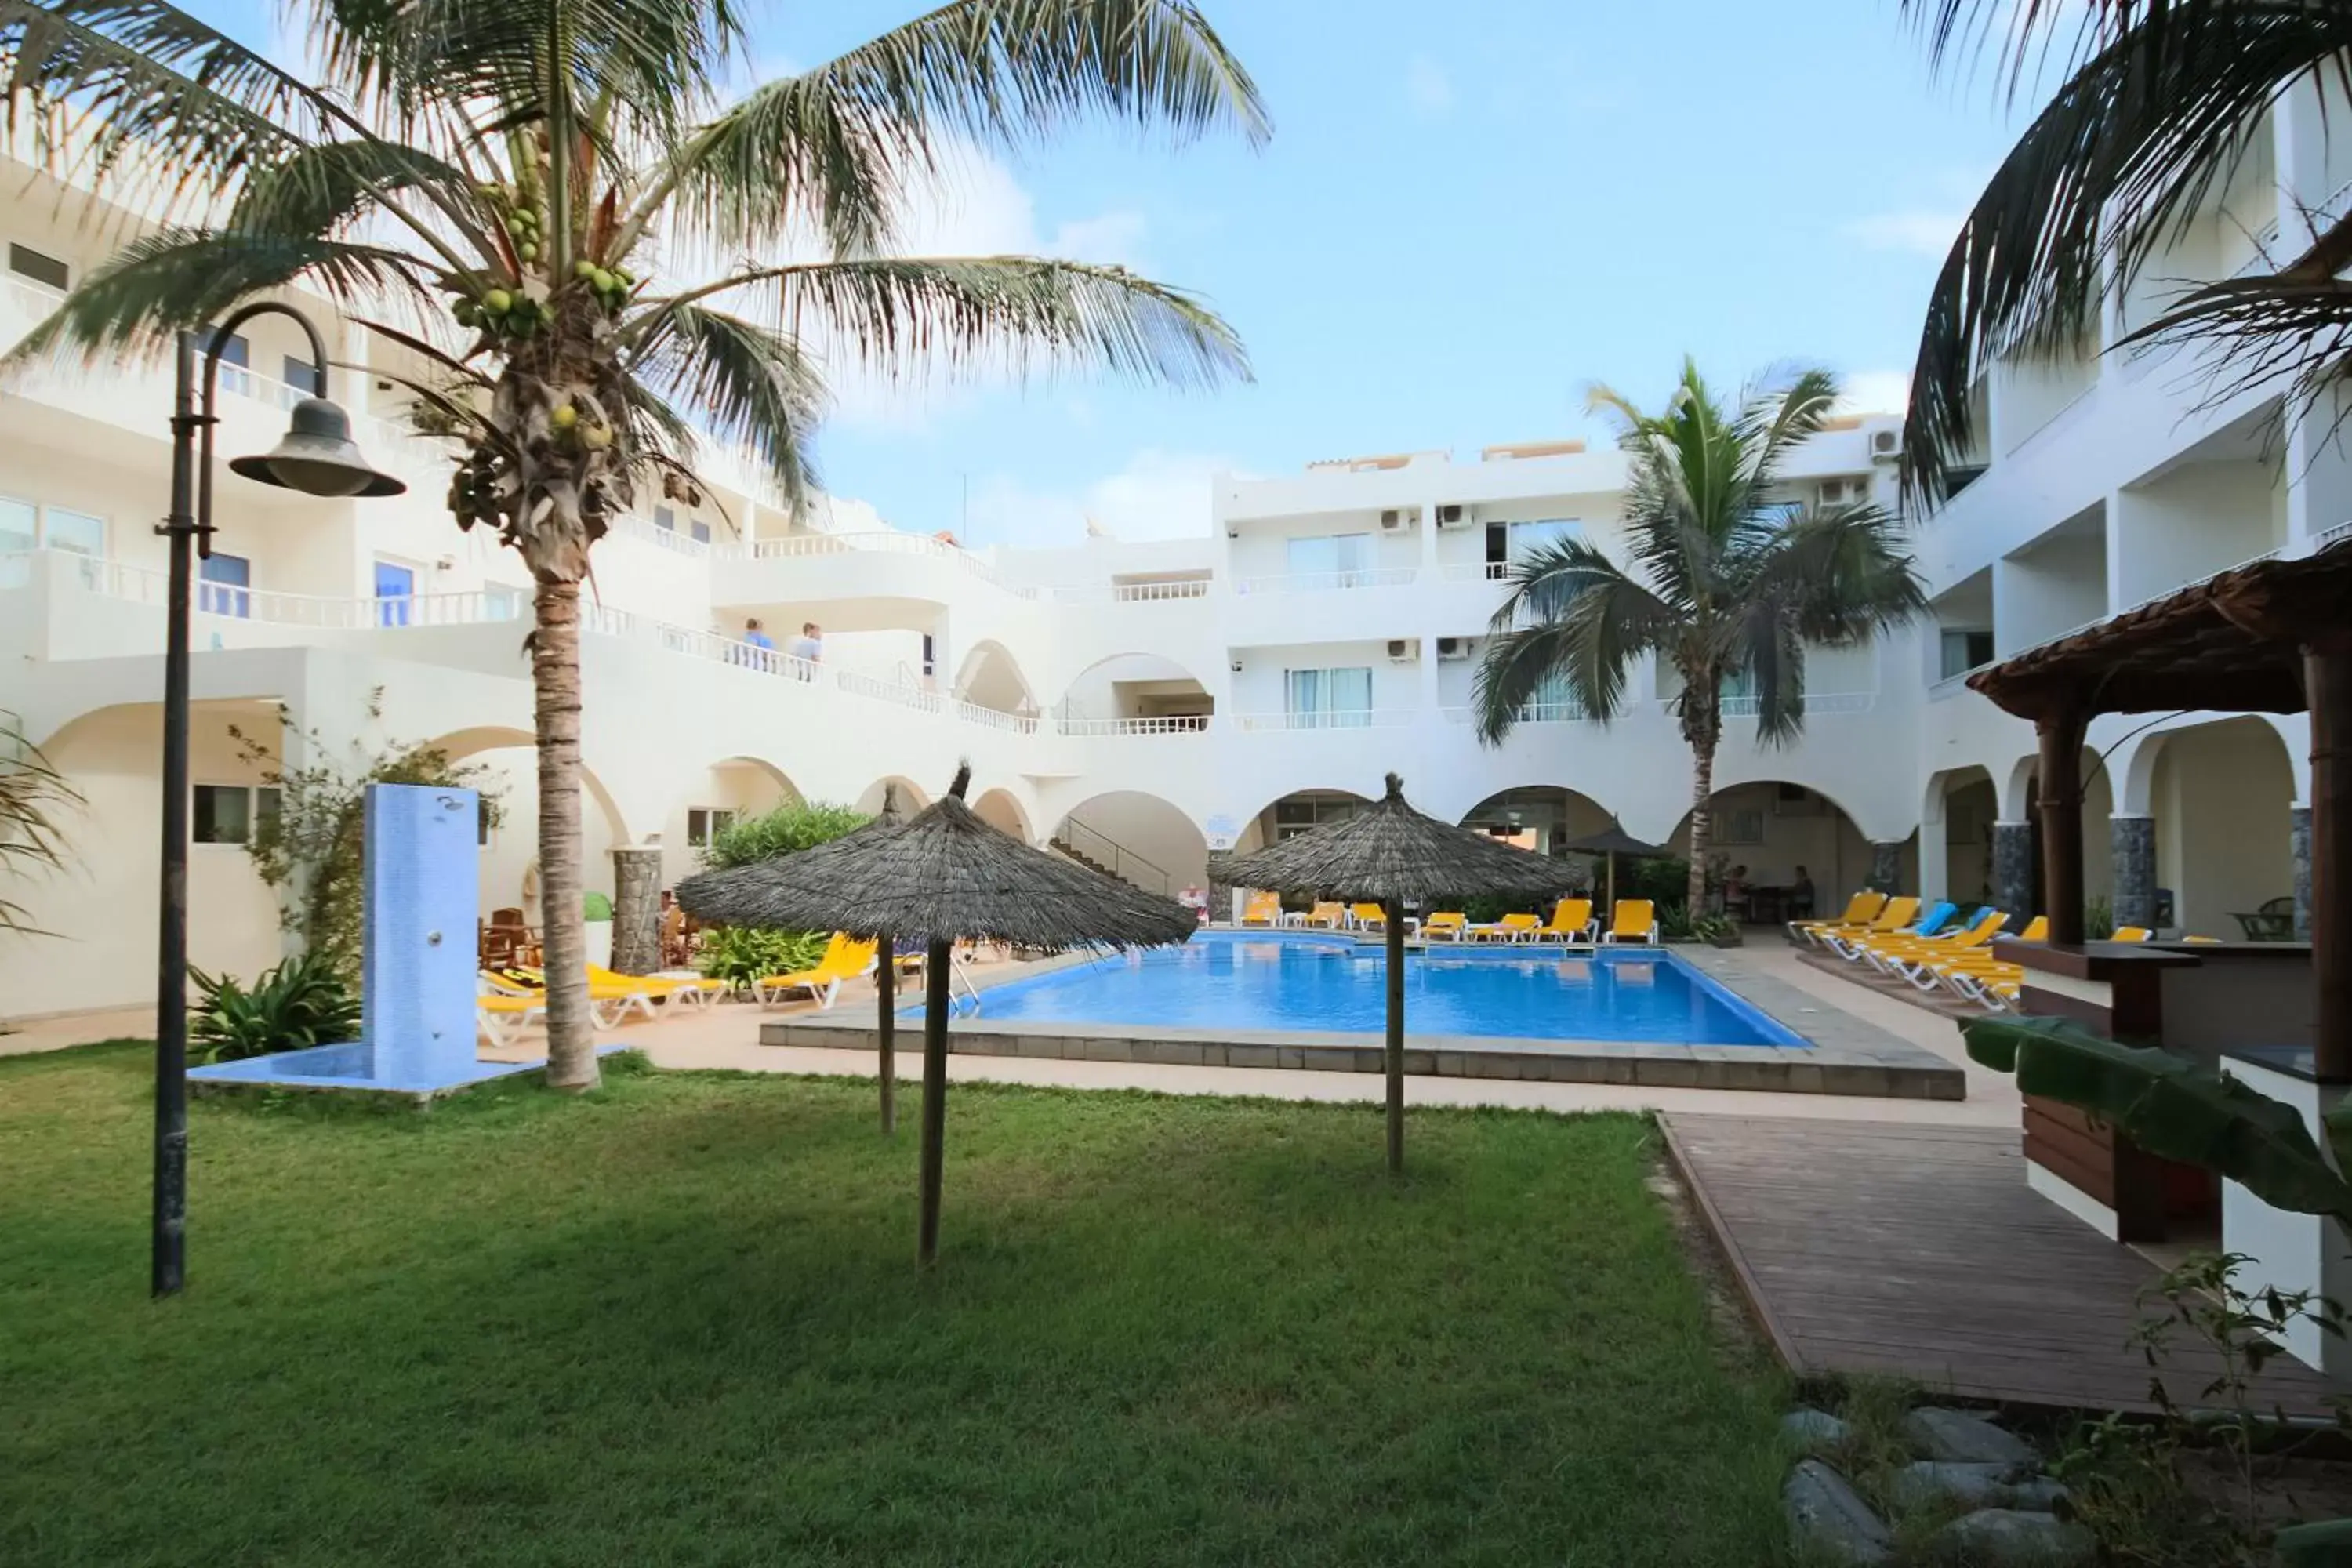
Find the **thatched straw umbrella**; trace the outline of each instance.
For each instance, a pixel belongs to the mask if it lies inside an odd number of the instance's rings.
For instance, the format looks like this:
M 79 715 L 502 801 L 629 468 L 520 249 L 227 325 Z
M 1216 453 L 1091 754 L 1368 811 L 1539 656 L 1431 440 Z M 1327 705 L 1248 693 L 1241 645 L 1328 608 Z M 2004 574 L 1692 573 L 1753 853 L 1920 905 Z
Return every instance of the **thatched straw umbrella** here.
M 779 923 L 771 917 L 769 900 L 775 884 L 774 868 L 786 856 L 766 861 L 698 873 L 683 879 L 675 891 L 680 906 L 697 919 L 725 925 L 775 929 Z M 886 1136 L 895 1133 L 895 1032 L 897 1004 L 895 952 L 892 939 L 885 934 L 877 941 L 877 1044 L 881 1130 Z M 848 842 L 864 836 L 895 830 L 905 823 L 895 784 L 887 784 L 880 815 L 833 843 Z
M 1571 879 L 1559 863 L 1488 837 L 1431 818 L 1412 809 L 1402 796 L 1401 777 L 1390 773 L 1383 799 L 1346 820 L 1307 832 L 1231 863 L 1224 873 L 1235 885 L 1319 899 L 1381 902 L 1384 914 L 1387 982 L 1385 1052 L 1388 1162 L 1391 1170 L 1402 1169 L 1403 1154 L 1404 908 L 1407 904 L 1482 895 L 1549 896 L 1567 890 Z
M 1613 818 L 1608 828 L 1567 842 L 1559 847 L 1569 852 L 1605 857 L 1607 868 L 1606 893 L 1607 903 L 1612 910 L 1615 903 L 1616 859 L 1621 855 L 1637 858 L 1654 858 L 1666 856 L 1668 851 L 1665 847 L 1632 838 Z
M 1182 943 L 1198 927 L 1193 910 L 1025 844 L 983 821 L 964 802 L 971 768 L 961 767 L 947 795 L 902 826 L 866 830 L 765 865 L 761 918 L 793 929 L 838 929 L 856 936 L 925 944 L 926 1000 L 919 1260 L 928 1266 L 936 1258 L 942 1163 L 951 950 L 958 939 L 994 941 L 1050 952 L 1094 945 L 1121 948 Z

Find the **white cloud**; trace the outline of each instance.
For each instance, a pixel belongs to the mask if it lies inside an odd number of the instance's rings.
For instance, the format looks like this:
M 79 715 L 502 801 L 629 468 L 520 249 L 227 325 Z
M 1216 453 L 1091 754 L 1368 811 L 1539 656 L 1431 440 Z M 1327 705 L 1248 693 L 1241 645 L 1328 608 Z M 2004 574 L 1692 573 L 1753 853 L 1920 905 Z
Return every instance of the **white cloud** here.
M 1908 406 L 1911 376 L 1909 371 L 1882 370 L 1859 371 L 1841 377 L 1842 393 L 1836 409 L 1841 414 L 1903 414 Z
M 1039 490 L 1001 473 L 974 479 L 970 492 L 966 542 L 976 546 L 1000 544 L 1025 547 L 1071 546 L 1083 542 L 1088 520 L 1124 542 L 1203 536 L 1212 525 L 1211 483 L 1214 475 L 1236 471 L 1234 463 L 1220 456 L 1144 448 L 1133 453 L 1123 468 L 1075 491 Z
M 1408 66 L 1405 86 L 1407 100 L 1415 112 L 1424 118 L 1434 119 L 1447 115 L 1454 106 L 1455 95 L 1450 77 L 1444 68 L 1428 56 L 1415 56 Z
M 1844 224 L 1843 233 L 1873 250 L 1906 252 L 1940 258 L 1948 251 L 1968 216 L 1966 208 L 1912 208 L 1867 216 Z

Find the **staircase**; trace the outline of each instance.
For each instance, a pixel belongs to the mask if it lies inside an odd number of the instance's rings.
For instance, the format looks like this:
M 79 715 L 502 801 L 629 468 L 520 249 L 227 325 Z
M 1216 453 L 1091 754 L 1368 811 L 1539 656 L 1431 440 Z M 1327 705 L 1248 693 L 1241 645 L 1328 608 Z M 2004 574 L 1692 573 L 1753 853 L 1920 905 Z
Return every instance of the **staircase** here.
M 1075 818 L 1068 818 L 1048 841 L 1049 848 L 1100 874 L 1164 895 L 1170 892 L 1168 874 L 1162 868 Z

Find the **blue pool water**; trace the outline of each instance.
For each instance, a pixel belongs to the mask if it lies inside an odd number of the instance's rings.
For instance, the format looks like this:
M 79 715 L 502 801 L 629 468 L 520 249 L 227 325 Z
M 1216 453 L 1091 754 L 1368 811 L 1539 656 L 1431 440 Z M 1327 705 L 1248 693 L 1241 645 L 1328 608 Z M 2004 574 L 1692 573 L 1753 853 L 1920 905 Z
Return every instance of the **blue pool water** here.
M 985 990 L 982 1016 L 992 1024 L 1020 1020 L 1255 1031 L 1379 1032 L 1384 1027 L 1385 960 L 1380 949 L 1324 939 L 1203 932 L 1181 948 L 1116 956 Z M 1801 1038 L 1663 949 L 1635 949 L 1576 953 L 1475 947 L 1460 952 L 1412 953 L 1406 961 L 1406 1016 L 1409 1034 L 1755 1047 L 1804 1046 Z

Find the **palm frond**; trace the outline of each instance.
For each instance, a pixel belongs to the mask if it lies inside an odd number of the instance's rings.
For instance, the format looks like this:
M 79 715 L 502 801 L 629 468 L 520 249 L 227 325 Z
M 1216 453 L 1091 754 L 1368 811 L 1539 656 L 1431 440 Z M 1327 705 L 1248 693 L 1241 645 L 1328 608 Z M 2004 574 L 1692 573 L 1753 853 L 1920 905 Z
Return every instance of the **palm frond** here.
M 1806 643 L 1829 647 L 1857 646 L 1910 620 L 1926 607 L 1925 588 L 1906 545 L 1903 521 L 1875 504 L 1809 509 L 1781 526 L 1742 563 L 1752 603 L 1771 607 Z
M 66 858 L 61 818 L 65 811 L 80 804 L 82 797 L 26 736 L 16 714 L 0 710 L 0 874 L 8 889 L 0 892 L 0 932 L 40 934 L 28 908 L 15 894 L 14 888 L 37 873 L 61 868 Z
M 1011 144 L 1094 113 L 1170 129 L 1181 139 L 1223 128 L 1262 142 L 1270 127 L 1255 86 L 1189 0 L 955 0 L 811 71 L 760 88 L 685 142 L 659 183 L 675 190 L 678 214 L 705 235 L 756 248 L 778 238 L 795 222 L 814 222 L 838 254 L 867 255 L 886 243 L 903 182 L 952 139 Z
M 1768 746 L 1791 743 L 1801 734 L 1805 710 L 1805 642 L 1793 620 L 1768 600 L 1751 600 L 1735 624 L 1737 637 L 1726 667 L 1748 675 L 1757 704 L 1757 735 Z
M 32 117 L 30 159 L 104 195 L 124 195 L 162 203 L 167 214 L 192 197 L 202 200 L 234 189 L 252 168 L 268 166 L 321 134 L 331 115 L 315 91 L 265 58 L 162 0 L 0 0 L 0 81 L 7 88 L 6 127 L 14 141 L 28 111 Z
M 204 326 L 251 294 L 299 281 L 323 293 L 347 310 L 403 296 L 427 307 L 433 300 L 415 259 L 395 250 L 324 239 L 167 228 L 132 241 L 87 277 L 57 310 L 0 360 L 0 370 L 19 367 L 62 352 L 79 352 L 88 361 L 116 354 L 154 356 L 168 348 L 175 332 Z
M 2200 367 L 2200 401 L 2210 407 L 2259 387 L 2289 382 L 2295 401 L 2311 401 L 2352 372 L 2352 285 L 2334 276 L 2331 268 L 2306 268 L 2299 265 L 2278 274 L 2221 280 L 2191 289 L 2167 310 L 2116 344 L 2118 353 L 2161 342 L 2189 340 L 2210 345 L 2210 362 Z
M 927 365 L 955 372 L 985 369 L 1024 375 L 1084 368 L 1187 389 L 1251 379 L 1246 353 L 1234 331 L 1195 296 L 1113 267 L 1022 257 L 959 258 L 882 258 L 755 269 L 676 299 L 650 300 L 624 331 L 642 331 L 681 305 L 739 289 L 764 288 L 773 300 L 772 321 L 804 333 L 829 331 L 851 357 L 885 374 L 900 375 Z
M 468 218 L 467 237 L 488 257 L 491 244 L 478 217 L 478 210 L 465 171 L 430 153 L 389 142 L 338 140 L 299 149 L 271 166 L 256 171 L 238 194 L 224 226 L 258 234 L 305 237 L 329 236 L 362 216 L 371 204 L 401 190 L 432 186 L 447 199 L 443 208 Z
M 748 444 L 781 486 L 788 504 L 797 507 L 813 482 L 804 445 L 819 421 L 827 396 L 823 379 L 793 337 L 701 305 L 681 305 L 669 310 L 641 342 L 630 366 L 636 377 L 674 394 L 719 440 Z
M 1494 630 L 1474 679 L 1474 706 L 1481 742 L 1498 744 L 1516 725 L 1523 710 L 1550 681 L 1561 680 L 1582 710 L 1605 723 L 1621 710 L 1629 672 L 1642 654 L 1658 649 L 1676 622 L 1674 612 L 1587 541 L 1570 539 L 1541 547 L 1512 570 L 1513 593 L 1493 620 Z
M 1941 503 L 1948 468 L 1964 460 L 1975 436 L 1969 394 L 1977 376 L 2001 355 L 2040 356 L 2081 346 L 2096 329 L 2103 276 L 2126 285 L 2205 212 L 2252 148 L 2263 111 L 2352 47 L 2352 7 L 2273 0 L 2100 0 L 2083 19 L 2072 74 L 2027 130 L 1979 197 L 1948 254 L 1933 292 L 1916 360 L 1905 443 L 1906 491 L 1923 509 Z M 1932 35 L 1948 47 L 1969 33 L 1977 0 L 1911 0 L 1915 12 L 1928 6 Z M 2046 0 L 2025 0 L 2027 33 L 2047 39 L 2062 14 Z

